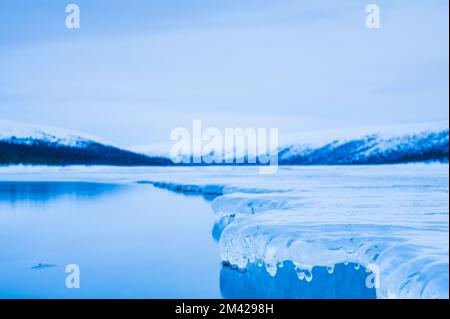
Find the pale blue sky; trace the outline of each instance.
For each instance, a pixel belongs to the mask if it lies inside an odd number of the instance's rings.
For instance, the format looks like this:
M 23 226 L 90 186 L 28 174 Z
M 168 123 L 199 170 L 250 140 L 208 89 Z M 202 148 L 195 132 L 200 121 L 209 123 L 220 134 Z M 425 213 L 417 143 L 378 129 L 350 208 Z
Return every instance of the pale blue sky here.
M 12 120 L 72 128 L 103 137 L 123 146 L 168 141 L 170 130 L 179 126 L 189 127 L 194 119 L 203 120 L 205 126 L 230 127 L 240 126 L 279 127 L 282 134 L 298 131 L 448 120 L 448 51 L 448 0 L 421 1 L 417 0 L 364 1 L 360 0 L 285 1 L 199 0 L 144 1 L 92 0 L 74 1 L 47 0 L 41 1 L 1 0 L 0 8 L 0 117 Z M 381 7 L 381 29 L 371 31 L 365 27 L 365 6 L 373 1 Z M 81 11 L 81 30 L 65 29 L 65 5 L 71 2 L 79 4 Z

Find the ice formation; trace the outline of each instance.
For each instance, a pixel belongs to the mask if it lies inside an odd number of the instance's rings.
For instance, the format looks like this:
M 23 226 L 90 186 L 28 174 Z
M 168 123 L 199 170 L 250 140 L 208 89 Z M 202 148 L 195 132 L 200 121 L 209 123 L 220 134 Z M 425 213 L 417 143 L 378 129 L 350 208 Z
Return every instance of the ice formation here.
M 251 263 L 262 265 L 270 275 L 274 276 L 283 262 L 290 261 L 295 265 L 299 280 L 314 281 L 312 267 L 325 266 L 331 274 L 335 265 L 353 263 L 357 269 L 362 266 L 376 274 L 377 298 L 447 298 L 449 293 L 449 277 L 448 164 L 443 164 L 411 165 L 363 166 L 317 167 L 300 167 L 283 169 L 272 182 L 269 177 L 253 177 L 249 172 L 245 182 L 231 178 L 243 170 L 230 170 L 228 183 L 219 184 L 218 180 L 208 179 L 215 184 L 189 184 L 177 179 L 159 185 L 179 191 L 211 192 L 212 188 L 220 195 L 213 200 L 211 205 L 218 218 L 221 259 L 235 267 L 245 270 Z

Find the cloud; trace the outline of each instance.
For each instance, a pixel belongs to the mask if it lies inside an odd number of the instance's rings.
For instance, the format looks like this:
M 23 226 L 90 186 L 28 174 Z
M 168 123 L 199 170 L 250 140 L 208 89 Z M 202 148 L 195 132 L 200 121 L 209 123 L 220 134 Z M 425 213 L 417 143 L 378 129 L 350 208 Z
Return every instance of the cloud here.
M 132 7 L 126 9 L 119 25 L 108 31 L 108 17 L 120 17 L 114 5 L 104 12 L 101 20 L 96 23 L 88 9 L 82 6 L 82 35 L 57 34 L 42 41 L 26 41 L 20 45 L 5 45 L 1 40 L 0 63 L 0 110 L 4 117 L 85 130 L 123 144 L 143 144 L 167 139 L 167 132 L 194 115 L 214 125 L 234 126 L 236 122 L 268 125 L 267 118 L 287 130 L 328 128 L 332 125 L 344 127 L 356 125 L 386 125 L 404 121 L 438 120 L 448 117 L 448 17 L 442 7 L 449 7 L 447 2 L 380 2 L 382 10 L 382 29 L 368 31 L 364 25 L 364 1 L 350 5 L 335 1 L 315 2 L 288 1 L 282 5 L 277 1 L 271 1 L 262 6 L 251 2 L 244 6 L 231 2 L 202 6 L 200 2 L 190 8 L 176 10 L 172 15 L 165 7 L 155 8 L 156 12 Z M 141 20 L 146 11 L 152 17 L 161 12 L 162 18 L 144 25 Z M 129 28 L 123 25 L 137 10 L 139 22 Z

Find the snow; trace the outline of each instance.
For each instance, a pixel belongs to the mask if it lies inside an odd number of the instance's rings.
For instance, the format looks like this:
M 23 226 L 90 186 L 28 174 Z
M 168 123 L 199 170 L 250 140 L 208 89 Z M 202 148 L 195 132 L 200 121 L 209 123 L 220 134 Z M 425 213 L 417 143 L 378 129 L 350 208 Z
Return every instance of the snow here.
M 268 178 L 246 176 L 247 182 L 233 180 L 228 184 L 223 185 L 223 195 L 213 200 L 212 207 L 224 229 L 220 238 L 221 259 L 244 270 L 251 263 L 263 263 L 268 273 L 275 276 L 279 265 L 286 261 L 291 261 L 296 265 L 299 279 L 313 280 L 311 269 L 316 266 L 325 266 L 331 269 L 338 263 L 354 263 L 370 269 L 377 269 L 380 275 L 380 286 L 377 290 L 378 298 L 448 298 L 448 164 L 431 165 L 386 165 L 374 167 L 319 167 L 303 168 L 297 167 L 287 170 L 283 167 L 276 178 L 283 183 L 284 189 L 280 188 Z M 258 187 L 251 190 L 245 185 L 250 179 Z M 185 184 L 179 183 L 177 189 L 182 189 Z M 292 190 L 286 192 L 286 185 Z
M 449 132 L 447 123 L 410 126 L 398 126 L 376 130 L 374 129 L 348 130 L 344 132 L 325 132 L 303 136 L 298 135 L 291 139 L 295 141 L 280 149 L 279 158 L 280 163 L 323 164 L 337 164 L 342 163 L 349 164 L 358 163 L 362 164 L 402 162 L 407 158 L 419 161 L 427 160 L 427 154 L 446 154 L 448 159 Z
M 428 122 L 420 123 L 400 124 L 387 126 L 375 127 L 370 126 L 362 127 L 346 128 L 330 130 L 320 130 L 285 134 L 282 138 L 281 144 L 286 145 L 303 145 L 306 147 L 319 147 L 322 145 L 335 141 L 345 141 L 359 139 L 369 136 L 377 135 L 381 138 L 386 139 L 402 136 L 415 135 L 426 132 L 438 132 L 448 130 L 449 126 L 449 121 L 441 121 L 439 122 Z
M 13 141 L 16 143 L 20 143 L 29 144 L 36 140 L 59 145 L 77 147 L 82 147 L 93 142 L 112 146 L 111 143 L 103 139 L 72 130 L 54 127 L 49 127 L 30 124 L 26 124 L 0 119 L 0 141 Z
M 374 162 L 396 162 L 403 157 L 419 157 L 423 154 L 432 153 L 437 150 L 441 151 L 448 146 L 449 132 L 449 122 L 435 122 L 428 123 L 397 125 L 382 127 L 369 127 L 303 132 L 292 134 L 279 134 L 279 149 L 274 151 L 279 153 L 279 162 L 291 164 L 296 162 L 310 164 L 336 164 L 343 163 L 350 164 L 354 162 L 368 164 Z M 132 151 L 148 155 L 169 157 L 171 148 L 175 143 L 166 142 L 152 145 L 144 145 L 127 148 Z M 224 159 L 245 157 L 247 153 L 241 154 L 236 154 L 236 149 L 224 155 Z M 187 158 L 191 156 L 200 156 L 200 154 L 179 154 Z M 345 152 L 339 153 L 340 146 L 346 146 Z
M 174 143 L 170 142 L 166 142 L 164 143 L 159 143 L 148 145 L 141 145 L 128 147 L 127 149 L 133 152 L 145 155 L 158 156 L 166 157 L 170 157 L 170 150 Z
M 358 166 L 280 166 L 276 175 L 258 175 L 258 167 L 178 167 L 156 168 L 78 167 L 59 168 L 35 167 L 0 167 L 0 180 L 63 180 L 119 182 L 128 183 L 134 182 L 147 183 L 174 191 L 216 195 L 211 205 L 221 229 L 219 244 L 221 259 L 243 270 L 252 263 L 262 264 L 269 274 L 275 275 L 284 261 L 292 261 L 296 267 L 299 280 L 313 281 L 312 269 L 317 266 L 326 266 L 331 273 L 336 264 L 353 263 L 375 271 L 380 275 L 377 298 L 449 298 L 449 201 L 448 192 L 449 164 L 403 164 L 399 165 Z
M 278 154 L 279 164 L 351 164 L 390 163 L 408 161 L 425 161 L 434 156 L 443 161 L 448 154 L 449 131 L 447 122 L 408 125 L 402 125 L 380 128 L 364 128 L 300 133 L 292 135 L 280 135 L 280 147 L 273 152 Z M 83 147 L 92 143 L 97 143 L 114 146 L 108 141 L 79 132 L 60 128 L 40 126 L 13 122 L 0 119 L 0 141 L 6 141 L 15 143 L 30 144 L 39 141 L 58 145 L 76 147 Z M 129 150 L 146 155 L 169 157 L 171 147 L 174 143 L 167 142 L 148 146 L 140 146 L 128 148 Z M 236 150 L 224 155 L 226 159 L 235 156 L 239 158 L 245 157 L 246 153 L 235 155 Z M 189 154 L 181 154 L 189 158 Z M 193 154 L 198 157 L 201 154 Z

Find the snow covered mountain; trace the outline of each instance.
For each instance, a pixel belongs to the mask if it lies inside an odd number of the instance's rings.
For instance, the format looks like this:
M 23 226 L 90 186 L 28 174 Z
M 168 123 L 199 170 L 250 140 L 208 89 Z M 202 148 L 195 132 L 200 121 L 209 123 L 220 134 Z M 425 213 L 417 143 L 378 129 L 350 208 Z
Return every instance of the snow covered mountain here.
M 449 154 L 449 134 L 448 123 L 425 123 L 412 125 L 401 125 L 379 128 L 364 128 L 329 131 L 306 132 L 287 136 L 280 136 L 279 147 L 275 152 L 278 156 L 278 164 L 283 165 L 325 165 L 376 164 L 383 164 L 433 161 L 448 162 Z M 174 143 L 165 143 L 146 146 L 137 146 L 129 149 L 142 154 L 170 157 L 170 148 Z M 227 153 L 225 157 L 241 158 L 246 156 L 245 153 L 236 155 Z M 181 154 L 187 158 L 201 157 L 201 154 Z M 213 159 L 215 154 L 209 154 Z
M 278 156 L 278 164 L 283 165 L 340 165 L 363 164 L 382 164 L 435 161 L 448 162 L 449 154 L 449 134 L 448 123 L 408 126 L 399 126 L 384 128 L 376 130 L 372 128 L 353 130 L 329 131 L 297 134 L 289 137 L 285 136 L 280 137 L 280 146 L 275 152 Z M 0 119 L 0 164 L 37 164 L 64 165 L 79 164 L 130 165 L 174 165 L 169 157 L 170 149 L 173 144 L 168 142 L 150 147 L 137 147 L 126 150 L 118 147 L 107 141 L 78 132 L 59 128 L 47 127 L 17 123 Z M 194 158 L 200 154 L 187 154 L 183 156 Z M 237 157 L 246 156 L 239 153 Z M 226 154 L 227 158 L 234 155 Z
M 78 132 L 59 128 L 31 125 L 13 122 L 0 119 L 0 164 L 31 164 L 54 165 L 71 165 L 75 164 L 86 165 L 166 165 L 171 164 L 170 160 L 165 158 L 153 156 L 154 157 L 134 153 L 130 151 L 121 149 L 104 140 Z
M 81 132 L 53 127 L 49 127 L 26 124 L 0 119 L 0 141 L 10 141 L 15 143 L 26 144 L 30 145 L 37 141 L 45 142 L 49 144 L 57 144 L 61 146 L 78 147 L 83 147 L 90 143 L 98 143 L 113 146 L 110 142 L 104 140 L 97 137 L 91 136 Z
M 280 148 L 278 155 L 280 164 L 381 164 L 415 162 L 432 161 L 448 161 L 449 153 L 449 131 L 447 127 L 446 129 L 438 129 L 399 133 L 392 134 L 392 133 L 381 132 L 363 135 L 351 138 L 336 138 L 314 144 L 293 144 Z

